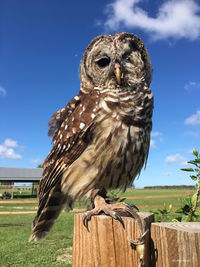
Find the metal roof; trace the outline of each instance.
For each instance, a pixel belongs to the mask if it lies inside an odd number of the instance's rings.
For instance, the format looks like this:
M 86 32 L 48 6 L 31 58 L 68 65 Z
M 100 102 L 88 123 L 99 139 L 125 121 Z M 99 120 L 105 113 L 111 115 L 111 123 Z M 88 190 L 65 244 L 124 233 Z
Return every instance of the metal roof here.
M 18 182 L 19 181 L 25 182 L 39 181 L 41 178 L 43 170 L 43 168 L 12 168 L 0 167 L 0 181 L 14 181 Z

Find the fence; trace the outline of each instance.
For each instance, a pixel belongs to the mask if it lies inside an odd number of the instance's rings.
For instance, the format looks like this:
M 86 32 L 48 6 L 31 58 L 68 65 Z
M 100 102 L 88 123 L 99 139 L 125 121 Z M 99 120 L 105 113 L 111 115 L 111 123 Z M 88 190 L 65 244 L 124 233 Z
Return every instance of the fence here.
M 131 247 L 130 240 L 136 240 L 139 235 L 138 225 L 134 219 L 123 217 L 125 228 L 117 221 L 107 216 L 102 215 L 93 217 L 89 223 L 89 231 L 84 227 L 81 214 L 76 214 L 74 224 L 73 257 L 73 267 L 138 267 L 139 261 L 139 257 L 137 251 Z M 141 217 L 145 220 L 146 224 L 149 229 L 149 234 L 147 234 L 145 241 L 145 267 L 200 267 L 200 223 L 153 223 L 154 214 L 146 213 L 140 213 Z

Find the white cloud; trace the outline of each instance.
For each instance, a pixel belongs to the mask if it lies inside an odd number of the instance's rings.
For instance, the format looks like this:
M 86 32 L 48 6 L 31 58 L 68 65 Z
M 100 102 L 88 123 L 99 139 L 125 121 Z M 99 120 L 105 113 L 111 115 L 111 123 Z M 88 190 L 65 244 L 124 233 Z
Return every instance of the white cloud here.
M 12 139 L 7 138 L 6 140 L 5 138 L 4 144 L 5 146 L 14 148 L 18 147 L 18 142 Z
M 151 136 L 150 145 L 151 148 L 156 148 L 156 143 L 159 142 L 157 141 L 162 142 L 163 138 L 162 140 L 162 133 L 158 131 L 153 132 L 155 131 L 151 132 Z
M 0 159 L 8 158 L 11 159 L 20 159 L 23 157 L 20 154 L 15 151 L 15 149 L 17 149 L 21 147 L 19 146 L 17 141 L 16 141 L 12 139 L 8 138 L 3 142 L 4 143 L 0 145 Z
M 184 123 L 187 125 L 199 125 L 200 123 L 200 110 L 197 110 L 197 112 L 189 117 L 185 119 Z
M 6 92 L 5 88 L 0 85 L 0 96 L 5 97 L 6 96 Z
M 174 163 L 186 164 L 185 163 L 186 160 L 185 157 L 178 153 L 175 153 L 177 154 L 167 156 L 165 159 L 165 162 L 169 164 Z
M 153 139 L 151 139 L 150 142 L 150 147 L 152 148 L 156 148 L 156 141 Z
M 34 158 L 36 159 L 32 159 L 30 162 L 33 164 L 34 164 L 38 165 L 41 164 L 41 160 L 38 158 Z
M 161 143 L 163 140 L 163 134 L 161 132 L 157 131 L 153 132 L 155 131 L 151 132 L 151 137 L 152 137 L 160 141 Z
M 170 38 L 178 39 L 182 38 L 186 38 L 192 40 L 198 39 L 200 36 L 200 7 L 195 0 L 168 0 L 161 4 L 158 8 L 156 17 L 151 17 L 146 10 L 139 7 L 139 5 L 143 0 L 115 0 L 114 2 L 108 5 L 106 11 L 107 11 L 108 17 L 105 23 L 105 27 L 112 30 L 118 30 L 121 25 L 125 25 L 128 29 L 138 28 L 145 31 L 150 34 L 151 38 L 154 40 Z
M 161 137 L 162 135 L 162 133 L 157 131 L 153 132 L 151 132 L 151 136 L 154 137 Z
M 187 160 L 185 160 L 179 163 L 184 166 L 188 165 L 188 164 Z
M 190 92 L 200 89 L 200 82 L 197 82 L 192 81 L 188 82 L 186 85 L 185 83 L 184 89 L 189 92 Z

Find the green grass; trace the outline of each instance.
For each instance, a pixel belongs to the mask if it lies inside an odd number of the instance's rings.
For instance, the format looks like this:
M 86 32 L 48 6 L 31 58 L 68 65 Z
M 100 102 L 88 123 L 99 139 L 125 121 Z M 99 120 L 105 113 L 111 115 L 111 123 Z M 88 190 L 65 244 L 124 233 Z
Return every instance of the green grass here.
M 36 211 L 37 209 L 37 202 L 33 203 L 16 203 L 12 203 L 11 200 L 9 204 L 8 202 L 7 204 L 8 200 L 6 200 L 6 203 L 1 202 L 0 203 L 0 212 L 7 211 L 12 211 L 10 212 L 17 211 Z M 74 208 L 78 209 L 82 209 L 86 207 L 88 205 L 84 202 L 80 202 L 76 201 L 74 205 Z
M 133 189 L 129 188 L 123 193 L 119 193 L 120 197 L 125 198 L 123 197 L 127 198 L 125 202 L 136 205 L 140 210 L 141 211 L 155 211 L 159 208 L 163 208 L 164 205 L 169 206 L 167 205 L 172 204 L 174 210 L 178 209 L 183 203 L 184 198 L 187 196 L 193 195 L 195 191 L 194 190 L 182 189 Z M 131 197 L 138 197 L 138 199 L 127 199 Z M 181 194 L 184 196 L 173 196 L 175 195 L 179 195 Z M 149 197 L 148 196 L 153 198 L 146 198 L 144 197 Z
M 22 194 L 23 195 L 28 195 L 32 194 L 32 190 L 20 190 L 22 191 L 15 189 L 14 189 L 13 193 L 18 195 Z M 0 194 L 3 194 L 5 192 L 10 192 L 11 194 L 12 190 L 13 189 L 0 189 Z
M 38 243 L 28 243 L 28 239 L 30 234 L 31 225 L 34 215 L 16 215 L 12 214 L 8 215 L 4 215 L 0 214 L 0 267 L 9 267 L 16 266 L 20 267 L 45 266 L 72 266 L 71 262 L 73 231 L 73 221 L 74 213 L 67 213 L 63 212 L 58 219 L 50 232 L 45 239 Z M 192 194 L 193 191 L 184 189 L 147 189 L 143 190 L 133 189 L 128 189 L 125 193 L 121 194 L 121 197 L 130 197 L 137 196 L 141 198 L 137 199 L 127 199 L 126 202 L 134 204 L 139 207 L 141 211 L 156 211 L 160 208 L 162 209 L 165 203 L 167 208 L 170 203 L 173 205 L 172 211 L 174 214 L 174 211 L 183 205 L 184 196 L 176 197 L 172 195 L 182 194 L 187 195 Z M 22 203 L 14 203 L 10 200 L 6 203 L 0 202 L 0 211 L 29 211 L 36 210 L 37 202 L 35 198 L 35 203 L 26 203 L 27 199 L 24 199 Z M 82 202 L 75 202 L 75 208 L 82 208 L 86 207 L 86 203 Z M 148 196 L 152 196 L 152 198 L 144 198 Z M 154 198 L 154 196 L 160 196 L 160 198 Z
M 120 197 L 141 197 L 138 199 L 126 199 L 126 202 L 134 204 L 139 207 L 141 211 L 154 211 L 161 207 L 165 204 L 167 205 L 172 204 L 174 208 L 178 208 L 182 205 L 183 199 L 184 199 L 186 195 L 191 195 L 194 191 L 190 190 L 180 189 L 127 189 L 125 193 L 120 193 Z M 21 199 L 17 199 L 15 203 L 12 203 L 12 200 L 6 200 L 6 203 L 0 202 L 0 212 L 3 211 L 35 211 L 37 208 L 37 199 L 24 199 L 22 203 L 17 203 Z M 87 202 L 76 201 L 74 204 L 74 208 L 78 209 L 82 209 L 87 206 Z M 184 194 L 185 196 L 181 196 L 173 197 L 178 194 Z M 26 201 L 32 201 L 35 203 L 26 203 Z M 160 198 L 152 198 L 155 196 L 160 196 Z M 149 196 L 154 196 L 151 198 L 144 198 Z
M 35 210 L 36 212 L 37 208 L 37 205 L 35 204 L 25 204 L 21 203 L 19 204 L 0 204 L 0 212 L 7 211 L 33 211 Z
M 34 243 L 33 242 L 29 243 L 28 240 L 30 234 L 31 224 L 33 219 L 33 215 L 0 215 L 0 245 L 0 267 L 9 266 L 17 266 L 21 267 L 26 266 L 61 266 L 71 266 L 71 252 L 73 232 L 73 215 L 75 215 L 71 213 L 67 214 L 63 212 L 46 238 L 40 242 Z M 62 258 L 68 258 L 68 265 L 66 262 L 62 262 Z M 55 260 L 59 256 L 60 260 Z
M 139 207 L 141 211 L 146 211 L 158 209 L 158 208 L 164 206 L 162 205 L 167 205 L 171 204 L 175 207 L 179 207 L 181 205 L 184 198 L 185 197 L 167 197 L 169 198 L 155 199 L 141 199 L 131 200 L 127 199 L 126 202 L 132 204 L 133 204 Z
M 180 194 L 184 194 L 193 192 L 193 190 L 181 189 L 134 189 L 128 188 L 125 192 L 120 195 L 123 196 L 127 197 L 134 196 L 156 196 L 169 195 Z

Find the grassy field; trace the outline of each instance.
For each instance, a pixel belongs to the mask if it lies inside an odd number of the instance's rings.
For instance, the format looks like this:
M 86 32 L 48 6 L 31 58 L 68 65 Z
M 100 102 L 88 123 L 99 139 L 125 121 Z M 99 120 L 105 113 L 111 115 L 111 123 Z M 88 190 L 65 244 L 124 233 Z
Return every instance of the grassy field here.
M 45 239 L 38 243 L 27 243 L 30 233 L 31 223 L 34 217 L 34 214 L 0 214 L 0 267 L 15 266 L 23 267 L 28 266 L 71 266 L 72 241 L 73 235 L 73 219 L 74 213 L 69 213 L 63 212 L 56 222 L 52 230 Z M 173 212 L 183 204 L 183 199 L 187 196 L 191 195 L 194 191 L 183 189 L 161 189 L 157 190 L 153 189 L 149 190 L 129 189 L 124 193 L 120 197 L 127 197 L 126 202 L 133 203 L 139 207 L 141 211 L 155 211 L 159 208 L 163 208 L 165 203 L 167 207 L 171 203 Z M 30 211 L 35 212 L 37 207 L 37 199 L 30 199 L 16 200 L 12 200 L 0 200 L 0 212 L 13 212 Z M 75 208 L 83 208 L 86 204 L 77 202 L 75 204 Z
M 14 195 L 15 194 L 18 195 L 22 194 L 23 195 L 29 195 L 33 192 L 32 191 L 31 189 L 27 190 L 20 190 L 16 188 L 13 190 Z M 0 188 L 0 194 L 2 194 L 6 191 L 7 192 L 11 192 L 12 190 L 13 189 L 8 189 Z
M 71 266 L 72 239 L 73 235 L 73 213 L 67 214 L 63 212 L 59 218 L 53 228 L 49 235 L 45 239 L 40 242 L 36 243 L 28 243 L 28 239 L 30 234 L 31 224 L 34 215 L 0 215 L 0 267 L 9 266 L 29 267 L 34 266 Z

